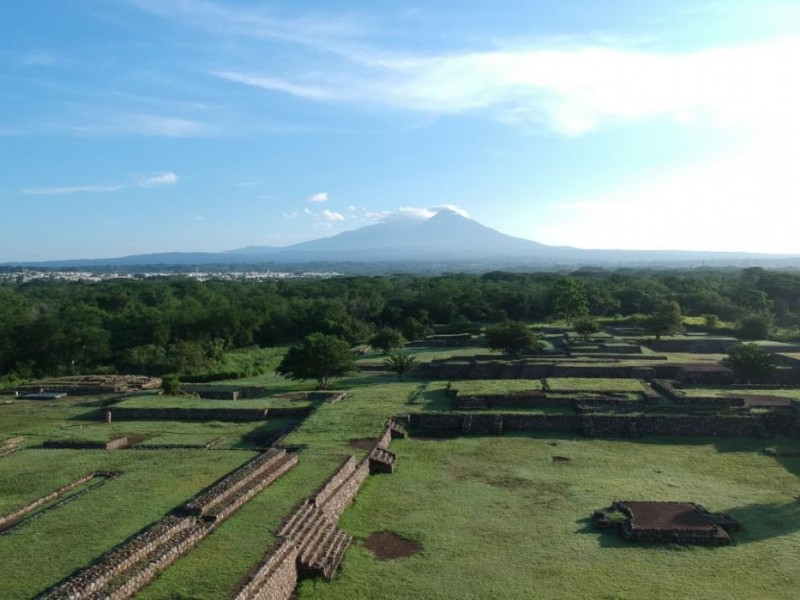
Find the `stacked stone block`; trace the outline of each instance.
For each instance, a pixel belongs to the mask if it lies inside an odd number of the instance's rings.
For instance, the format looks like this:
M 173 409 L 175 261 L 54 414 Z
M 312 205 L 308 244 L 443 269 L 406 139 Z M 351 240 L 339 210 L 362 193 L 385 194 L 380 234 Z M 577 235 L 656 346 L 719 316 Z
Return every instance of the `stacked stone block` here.
M 158 574 L 192 549 L 225 519 L 266 486 L 293 467 L 298 457 L 283 450 L 272 450 L 250 461 L 209 488 L 192 501 L 181 507 L 181 514 L 167 516 L 114 549 L 87 568 L 77 573 L 39 597 L 43 600 L 97 600 L 101 599 L 120 600 L 129 598 L 152 581 Z

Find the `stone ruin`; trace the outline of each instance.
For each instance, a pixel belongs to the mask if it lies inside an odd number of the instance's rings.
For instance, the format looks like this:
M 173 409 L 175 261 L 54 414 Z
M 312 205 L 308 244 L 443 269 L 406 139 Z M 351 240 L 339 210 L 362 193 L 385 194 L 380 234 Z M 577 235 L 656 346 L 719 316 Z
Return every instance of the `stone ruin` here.
M 19 449 L 19 447 L 24 440 L 24 436 L 15 436 L 10 438 L 5 439 L 0 445 L 0 458 L 7 456 Z
M 130 598 L 139 590 L 147 585 L 161 572 L 196 546 L 221 523 L 259 492 L 297 464 L 297 455 L 284 450 L 270 449 L 229 474 L 202 492 L 171 515 L 165 517 L 127 540 L 100 558 L 88 567 L 79 571 L 39 596 L 39 600 L 93 600 L 102 598 L 106 600 L 122 600 Z
M 602 529 L 617 528 L 626 540 L 684 544 L 726 545 L 731 543 L 730 532 L 741 530 L 739 524 L 728 515 L 721 513 L 712 513 L 699 504 L 687 502 L 632 501 L 614 501 L 610 508 L 597 511 L 593 514 L 593 520 L 596 526 Z
M 389 473 L 393 471 L 396 455 L 388 450 L 388 446 L 393 438 L 406 436 L 405 430 L 396 421 L 390 420 L 372 449 L 363 460 L 359 461 L 353 456 L 349 457 L 315 495 L 304 500 L 283 523 L 277 534 L 279 541 L 247 575 L 230 596 L 235 600 L 289 600 L 293 595 L 297 582 L 301 577 L 321 575 L 329 580 L 335 575 L 352 540 L 350 536 L 338 528 L 337 522 L 348 505 L 352 502 L 366 478 L 373 473 Z

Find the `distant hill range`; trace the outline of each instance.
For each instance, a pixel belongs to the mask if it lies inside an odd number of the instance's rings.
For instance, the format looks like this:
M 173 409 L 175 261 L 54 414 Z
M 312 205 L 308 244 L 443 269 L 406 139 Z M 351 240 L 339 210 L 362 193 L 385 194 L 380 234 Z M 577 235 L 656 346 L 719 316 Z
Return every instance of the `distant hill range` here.
M 79 259 L 5 264 L 33 267 L 105 267 L 213 265 L 302 265 L 346 263 L 390 263 L 407 265 L 434 264 L 445 270 L 449 266 L 476 269 L 513 267 L 550 268 L 573 266 L 717 266 L 800 266 L 800 255 L 775 255 L 732 252 L 608 250 L 591 250 L 562 246 L 551 246 L 501 233 L 450 210 L 443 210 L 427 220 L 394 219 L 328 237 L 284 247 L 254 246 L 218 253 L 156 253 L 101 259 Z

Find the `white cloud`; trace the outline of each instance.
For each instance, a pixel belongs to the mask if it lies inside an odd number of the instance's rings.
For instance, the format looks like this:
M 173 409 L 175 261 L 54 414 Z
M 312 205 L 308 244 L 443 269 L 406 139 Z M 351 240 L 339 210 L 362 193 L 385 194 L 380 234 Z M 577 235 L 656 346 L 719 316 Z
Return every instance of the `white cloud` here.
M 323 203 L 329 200 L 329 194 L 326 192 L 319 192 L 308 197 L 309 202 L 319 203 Z
M 115 192 L 125 187 L 124 185 L 84 185 L 82 186 L 65 186 L 55 187 L 33 188 L 22 188 L 22 193 L 28 195 L 69 195 L 79 193 L 106 193 Z
M 294 218 L 299 214 L 296 212 L 290 212 L 286 213 L 282 213 L 282 215 L 283 217 L 289 219 Z
M 139 113 L 111 112 L 92 114 L 82 117 L 78 120 L 63 126 L 62 129 L 78 134 L 93 135 L 126 135 L 181 138 L 213 135 L 217 131 L 215 127 L 198 121 L 176 117 Z
M 334 99 L 334 95 L 332 91 L 324 89 L 320 87 L 292 83 L 276 77 L 256 76 L 251 74 L 232 72 L 214 72 L 211 74 L 226 80 L 251 86 L 271 91 L 281 92 L 307 99 L 314 100 L 329 100 Z
M 593 197 L 589 196 L 561 206 L 555 218 L 544 219 L 527 236 L 545 243 L 573 245 L 586 248 L 609 248 L 632 249 L 648 248 L 763 252 L 800 254 L 796 225 L 800 217 L 800 183 L 797 179 L 795 158 L 800 150 L 798 141 L 787 136 L 782 146 L 776 139 L 765 140 L 746 150 L 720 159 L 651 178 Z
M 779 126 L 787 121 L 798 123 L 796 107 L 800 101 L 800 71 L 786 68 L 787 57 L 800 55 L 800 38 L 789 38 L 757 44 L 710 48 L 678 53 L 586 43 L 582 45 L 476 51 L 427 56 L 389 55 L 373 48 L 337 55 L 337 69 L 294 69 L 292 75 L 227 73 L 229 80 L 322 101 L 337 101 L 446 115 L 480 111 L 507 122 L 541 125 L 564 135 L 580 135 L 611 124 L 664 116 L 678 121 L 701 120 L 716 126 Z
M 139 178 L 136 183 L 136 187 L 147 188 L 157 187 L 177 184 L 178 178 L 176 174 L 172 172 L 164 172 Z
M 429 219 L 438 213 L 434 210 L 427 208 L 403 207 L 399 207 L 397 211 L 396 215 L 401 216 L 419 219 Z
M 312 215 L 313 213 L 310 209 L 306 208 L 303 209 L 304 214 L 308 215 Z
M 392 215 L 392 217 L 403 218 L 428 219 L 443 211 L 452 211 L 464 217 L 469 216 L 467 211 L 455 205 L 448 204 L 429 208 L 421 208 L 405 206 L 398 208 L 397 212 Z
M 336 212 L 328 210 L 323 210 L 321 214 L 324 219 L 329 222 L 344 221 L 345 217 L 343 214 Z
M 445 211 L 450 211 L 456 213 L 461 216 L 467 218 L 469 217 L 469 213 L 464 209 L 452 204 L 446 204 L 435 207 L 431 210 L 438 212 Z
M 354 212 L 357 210 L 355 205 L 349 205 L 348 208 L 349 211 Z
M 367 220 L 374 221 L 381 221 L 390 216 L 393 212 L 386 210 L 384 211 L 365 211 L 364 216 Z

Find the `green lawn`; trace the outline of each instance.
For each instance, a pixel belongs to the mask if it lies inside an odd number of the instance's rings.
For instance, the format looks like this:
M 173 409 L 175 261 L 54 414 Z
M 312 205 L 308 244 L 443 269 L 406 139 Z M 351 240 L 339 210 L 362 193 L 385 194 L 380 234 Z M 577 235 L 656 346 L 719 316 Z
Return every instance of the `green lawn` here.
M 567 392 L 572 391 L 633 392 L 643 392 L 645 389 L 638 379 L 601 378 L 548 378 L 547 381 L 551 391 Z
M 800 586 L 800 505 L 794 499 L 800 492 L 800 440 L 783 440 L 681 438 L 632 441 L 586 439 L 575 435 L 466 437 L 442 441 L 396 440 L 391 449 L 399 455 L 396 474 L 370 477 L 340 525 L 356 538 L 335 581 L 303 581 L 297 599 L 448 598 L 617 598 L 621 599 L 794 598 Z M 45 439 L 108 439 L 121 435 L 142 435 L 147 443 L 204 443 L 222 437 L 222 448 L 247 447 L 253 434 L 263 435 L 286 425 L 282 420 L 248 423 L 101 422 L 100 409 L 85 398 L 53 402 L 23 401 L 0 405 L 0 438 L 25 434 L 25 449 L 0 460 L 0 515 L 10 511 L 90 471 L 102 469 L 123 471 L 123 475 L 0 539 L 2 571 L 20 575 L 0 579 L 0 599 L 29 598 L 159 518 L 253 455 L 243 451 L 55 451 L 36 448 Z M 333 383 L 350 394 L 338 404 L 322 404 L 285 442 L 300 449 L 298 466 L 261 493 L 136 597 L 146 599 L 222 599 L 273 543 L 273 532 L 300 500 L 311 495 L 349 454 L 365 455 L 349 445 L 353 438 L 377 438 L 388 416 L 412 412 L 449 410 L 447 382 L 397 381 L 396 377 L 363 372 Z M 599 533 L 586 525 L 591 512 L 617 499 L 696 501 L 712 510 L 729 512 L 746 527 L 730 548 L 693 548 L 623 543 L 614 533 Z M 377 561 L 360 543 L 369 533 L 390 530 L 423 543 L 420 555 L 392 561 Z M 606 379 L 549 379 L 552 389 L 642 391 L 637 380 Z M 277 391 L 311 390 L 314 382 L 292 382 L 268 373 L 246 381 Z M 539 380 L 454 382 L 452 387 L 481 386 L 499 390 L 540 389 Z M 766 443 L 781 449 L 778 460 L 759 452 Z M 181 402 L 185 399 L 145 398 L 126 402 Z M 232 407 L 246 401 L 210 401 L 214 407 Z M 569 457 L 568 463 L 553 464 L 553 455 Z
M 73 502 L 44 513 L 38 518 L 0 537 L 0 561 L 3 573 L 15 575 L 0 577 L 0 598 L 6 600 L 30 598 L 101 555 L 128 537 L 157 520 L 200 490 L 253 456 L 252 452 L 232 451 L 85 451 L 25 449 L 0 460 L 0 514 L 5 514 L 30 502 L 87 473 L 97 470 L 119 470 L 123 474 L 90 491 Z
M 254 409 L 277 408 L 303 408 L 315 405 L 311 400 L 300 399 L 272 398 L 268 397 L 260 398 L 247 398 L 234 401 L 227 399 L 205 399 L 188 396 L 161 396 L 153 394 L 142 394 L 115 404 L 113 408 L 171 408 L 212 409 Z
M 298 599 L 359 599 L 399 597 L 426 599 L 528 599 L 593 598 L 664 599 L 795 598 L 800 587 L 800 573 L 796 564 L 800 549 L 800 505 L 796 501 L 800 457 L 779 462 L 758 452 L 761 442 L 754 440 L 655 440 L 636 442 L 530 436 L 494 438 L 462 438 L 435 442 L 406 440 L 392 444 L 400 458 L 395 475 L 371 477 L 341 521 L 342 527 L 361 541 L 373 532 L 389 530 L 422 543 L 423 551 L 414 557 L 378 562 L 358 540 L 348 553 L 339 577 L 334 582 L 306 581 L 299 588 Z M 735 546 L 713 548 L 625 543 L 616 532 L 600 533 L 587 524 L 592 511 L 606 506 L 616 499 L 695 501 L 714 511 L 726 511 L 741 522 L 745 531 L 734 535 Z M 567 464 L 552 463 L 553 454 L 570 458 Z M 797 440 L 782 442 L 800 450 Z
M 542 385 L 540 380 L 523 380 L 502 379 L 498 380 L 473 380 L 453 381 L 450 389 L 457 390 L 459 394 L 463 396 L 484 395 L 505 395 L 513 393 L 528 391 L 542 391 Z

